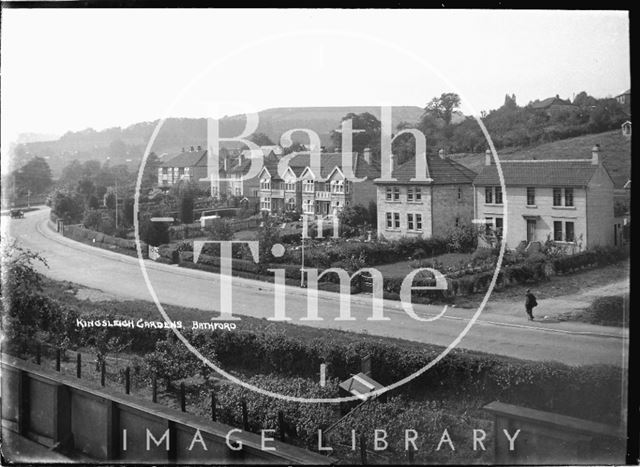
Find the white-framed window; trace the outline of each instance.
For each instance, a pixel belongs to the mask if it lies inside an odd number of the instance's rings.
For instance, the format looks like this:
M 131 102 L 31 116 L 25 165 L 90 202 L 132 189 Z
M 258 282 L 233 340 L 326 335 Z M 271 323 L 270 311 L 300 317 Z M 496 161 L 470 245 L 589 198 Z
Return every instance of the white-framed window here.
M 287 182 L 285 185 L 285 190 L 288 191 L 295 191 L 295 182 Z
M 574 207 L 574 192 L 573 188 L 566 188 L 555 187 L 553 190 L 553 207 L 559 207 L 563 206 L 568 207 Z
M 271 210 L 271 198 L 269 197 L 263 197 L 261 201 L 261 209 L 270 210 Z
M 294 211 L 296 208 L 296 202 L 295 198 L 289 198 L 287 202 L 287 209 L 291 211 Z
M 393 221 L 392 214 L 391 212 L 387 212 L 386 215 L 386 225 L 387 229 L 389 229 L 393 228 Z
M 414 230 L 414 214 L 410 213 L 408 213 L 407 216 L 407 229 L 410 230 Z
M 422 231 L 422 215 L 418 213 L 419 214 L 415 214 L 416 230 L 418 231 Z
M 399 229 L 400 227 L 400 213 L 396 212 L 393 213 L 394 223 L 394 228 Z
M 268 179 L 263 179 L 262 181 L 261 179 L 260 188 L 263 190 L 270 190 L 270 180 Z
M 411 231 L 421 231 L 422 229 L 422 215 L 418 213 L 408 213 L 407 216 L 407 229 Z
M 303 203 L 303 211 L 308 214 L 313 214 L 314 212 L 314 204 L 312 200 L 305 200 Z
M 503 195 L 501 186 L 497 186 L 493 187 L 485 187 L 485 204 L 499 204 L 499 205 L 503 204 Z
M 386 188 L 386 201 L 399 201 L 400 197 L 400 187 L 398 186 L 389 186 L 387 187 Z
M 422 202 L 422 191 L 421 187 L 408 187 L 407 190 L 407 201 L 409 202 L 413 202 L 417 203 Z
M 344 184 L 343 180 L 335 180 L 331 182 L 331 192 L 336 193 L 344 193 Z
M 350 186 L 351 182 L 347 181 L 344 182 L 345 192 L 347 194 L 349 194 L 350 190 Z
M 536 202 L 536 194 L 535 187 L 527 187 L 526 189 L 527 205 L 530 206 L 535 206 Z
M 304 190 L 305 192 L 309 193 L 313 193 L 314 191 L 314 181 L 312 180 L 306 180 L 303 182 Z

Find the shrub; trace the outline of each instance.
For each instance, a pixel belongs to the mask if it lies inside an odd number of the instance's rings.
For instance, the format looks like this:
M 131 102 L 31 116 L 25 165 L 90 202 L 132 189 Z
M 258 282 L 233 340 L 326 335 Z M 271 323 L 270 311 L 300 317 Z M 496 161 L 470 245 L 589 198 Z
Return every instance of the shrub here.
M 624 306 L 624 298 L 621 296 L 603 296 L 595 299 L 587 309 L 587 311 L 590 315 L 590 323 L 613 326 L 620 326 L 623 324 Z

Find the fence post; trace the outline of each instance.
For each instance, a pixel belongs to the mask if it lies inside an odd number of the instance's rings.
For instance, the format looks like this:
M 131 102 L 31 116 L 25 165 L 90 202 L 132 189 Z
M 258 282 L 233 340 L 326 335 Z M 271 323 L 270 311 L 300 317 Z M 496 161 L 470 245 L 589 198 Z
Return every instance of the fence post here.
M 183 382 L 180 385 L 180 399 L 181 411 L 184 412 L 186 411 L 186 403 L 185 386 Z
M 242 419 L 243 429 L 247 432 L 249 428 L 248 425 L 248 416 L 246 402 L 243 398 L 241 401 L 242 415 Z
M 81 378 L 81 353 L 78 352 L 77 355 L 76 368 L 76 372 L 77 378 Z
M 154 372 L 152 376 L 152 402 L 155 403 L 157 402 L 157 376 L 155 372 Z
M 36 352 L 36 362 L 39 366 L 41 363 L 41 346 L 40 342 L 37 343 Z
M 213 390 L 211 390 L 211 417 L 212 421 L 216 421 L 216 400 L 215 391 Z
M 360 447 L 361 463 L 366 466 L 367 462 L 366 443 L 366 438 L 364 433 L 361 433 L 360 438 Z
M 285 441 L 285 427 L 284 416 L 282 411 L 278 411 L 278 419 L 279 437 L 280 441 Z
M 125 372 L 125 393 L 128 394 L 130 393 L 130 368 L 128 367 L 126 367 Z
M 101 362 L 100 366 L 101 376 L 101 386 L 103 387 L 105 386 L 105 382 L 106 366 L 104 358 Z
M 61 350 L 60 348 L 56 348 L 56 371 L 60 371 L 61 354 Z

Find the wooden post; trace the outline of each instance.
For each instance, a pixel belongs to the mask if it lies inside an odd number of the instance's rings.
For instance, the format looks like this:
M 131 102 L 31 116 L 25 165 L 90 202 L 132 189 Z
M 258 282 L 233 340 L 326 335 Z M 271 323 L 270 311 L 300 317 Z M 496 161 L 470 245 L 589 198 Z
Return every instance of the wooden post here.
M 105 386 L 105 382 L 106 366 L 104 358 L 101 362 L 100 368 L 101 374 L 101 386 L 103 387 Z
M 363 465 L 367 465 L 366 441 L 365 433 L 361 433 L 360 438 L 360 446 L 361 462 Z
M 76 369 L 76 374 L 77 378 L 81 378 L 81 353 L 78 352 L 77 354 Z
M 157 402 L 157 376 L 155 372 L 154 372 L 152 376 L 152 402 L 155 403 Z
M 61 350 L 62 349 L 58 348 L 56 350 L 56 371 L 60 371 L 61 354 Z
M 249 427 L 248 420 L 248 414 L 247 409 L 246 402 L 243 398 L 241 401 L 242 417 L 243 430 L 248 431 Z
M 125 393 L 128 394 L 130 393 L 130 368 L 128 367 L 126 367 L 125 372 Z
M 282 411 L 278 411 L 278 419 L 279 437 L 280 441 L 285 441 L 285 425 L 284 416 Z
M 212 421 L 216 421 L 216 401 L 215 392 L 213 389 L 211 392 L 211 417 Z
M 184 412 L 186 411 L 186 402 L 185 387 L 184 383 L 180 383 L 180 399 L 181 411 Z
M 38 341 L 36 348 L 36 362 L 39 366 L 41 363 L 41 345 Z

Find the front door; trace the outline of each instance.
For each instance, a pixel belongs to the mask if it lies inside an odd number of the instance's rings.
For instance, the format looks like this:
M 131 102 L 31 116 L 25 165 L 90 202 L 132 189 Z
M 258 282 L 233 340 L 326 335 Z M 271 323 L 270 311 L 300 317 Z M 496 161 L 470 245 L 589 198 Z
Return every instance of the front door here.
M 535 240 L 536 220 L 534 219 L 527 219 L 527 243 L 530 243 Z

